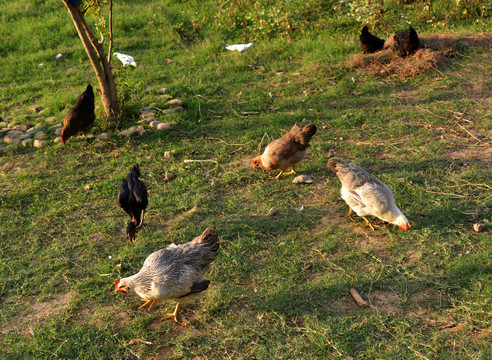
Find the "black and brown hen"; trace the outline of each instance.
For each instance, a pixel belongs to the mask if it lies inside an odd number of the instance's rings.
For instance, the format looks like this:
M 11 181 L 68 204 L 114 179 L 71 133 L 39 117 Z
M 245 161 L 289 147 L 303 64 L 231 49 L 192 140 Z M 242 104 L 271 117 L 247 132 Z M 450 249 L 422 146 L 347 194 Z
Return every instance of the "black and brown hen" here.
M 130 170 L 126 178 L 123 179 L 118 191 L 118 204 L 131 218 L 126 230 L 128 238 L 132 241 L 134 240 L 136 233 L 136 229 L 140 227 L 143 223 L 145 210 L 148 204 L 148 193 L 145 185 L 139 178 L 140 176 L 139 165 L 134 165 Z
M 378 51 L 382 49 L 384 45 L 385 41 L 375 36 L 370 33 L 367 26 L 365 26 L 362 30 L 360 35 L 360 39 L 361 49 L 363 53 L 373 53 Z
M 70 137 L 82 132 L 84 134 L 94 126 L 95 115 L 94 108 L 94 94 L 92 86 L 89 83 L 86 89 L 78 98 L 74 106 L 69 109 L 64 119 L 64 125 L 61 134 L 61 138 L 62 142 L 66 142 Z
M 416 31 L 410 26 L 408 30 L 399 33 L 393 36 L 393 40 L 394 39 L 397 46 L 398 52 L 401 57 L 405 57 L 413 53 L 418 50 L 419 46 L 419 39 Z

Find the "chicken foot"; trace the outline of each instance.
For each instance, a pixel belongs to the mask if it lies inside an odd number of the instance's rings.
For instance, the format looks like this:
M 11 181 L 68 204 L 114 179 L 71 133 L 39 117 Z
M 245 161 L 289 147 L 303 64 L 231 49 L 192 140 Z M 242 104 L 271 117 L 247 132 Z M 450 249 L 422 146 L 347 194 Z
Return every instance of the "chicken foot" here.
M 176 307 L 174 313 L 170 314 L 168 314 L 164 317 L 159 320 L 162 321 L 168 319 L 174 319 L 175 322 L 178 323 L 177 316 L 178 310 L 180 306 L 179 302 L 178 304 L 177 302 Z
M 150 310 L 155 303 L 159 304 L 161 303 L 157 300 L 149 300 L 143 299 L 141 300 L 146 302 L 137 309 L 141 309 L 143 308 L 149 304 L 150 304 L 148 310 L 149 312 Z
M 356 222 L 352 215 L 353 211 L 352 208 L 349 207 L 349 213 L 345 216 L 347 217 L 353 221 Z M 362 219 L 364 219 L 366 223 L 370 226 L 373 231 L 375 231 L 375 229 L 373 225 L 372 225 L 366 217 L 362 216 Z
M 276 177 L 277 180 L 281 175 L 284 175 L 297 174 L 295 170 L 295 165 L 292 165 L 292 169 L 291 171 L 286 173 L 283 169 Z
M 375 231 L 375 228 L 374 227 L 369 221 L 366 217 L 362 216 L 362 217 L 369 226 L 370 226 L 373 231 Z

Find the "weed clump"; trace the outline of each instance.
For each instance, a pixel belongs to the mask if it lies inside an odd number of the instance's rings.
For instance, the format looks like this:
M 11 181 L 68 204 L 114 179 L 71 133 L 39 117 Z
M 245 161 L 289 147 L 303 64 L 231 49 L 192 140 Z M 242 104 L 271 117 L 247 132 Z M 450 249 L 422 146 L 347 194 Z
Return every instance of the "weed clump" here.
M 398 55 L 393 39 L 387 40 L 383 51 L 368 55 L 358 54 L 354 55 L 348 62 L 349 67 L 357 71 L 366 72 L 384 77 L 395 76 L 401 79 L 406 79 L 426 72 L 449 60 L 451 58 L 473 47 L 491 47 L 492 34 L 477 34 L 464 38 L 460 38 L 447 34 L 432 34 L 424 37 L 420 36 L 420 49 L 411 56 L 403 58 Z

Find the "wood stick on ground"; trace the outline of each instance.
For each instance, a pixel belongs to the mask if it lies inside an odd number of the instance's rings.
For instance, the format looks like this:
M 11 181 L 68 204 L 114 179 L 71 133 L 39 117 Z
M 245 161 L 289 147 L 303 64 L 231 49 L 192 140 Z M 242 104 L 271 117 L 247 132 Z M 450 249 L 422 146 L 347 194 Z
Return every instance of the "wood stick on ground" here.
M 351 295 L 359 306 L 366 308 L 370 306 L 369 305 L 360 295 L 357 291 L 357 290 L 353 288 L 349 290 Z

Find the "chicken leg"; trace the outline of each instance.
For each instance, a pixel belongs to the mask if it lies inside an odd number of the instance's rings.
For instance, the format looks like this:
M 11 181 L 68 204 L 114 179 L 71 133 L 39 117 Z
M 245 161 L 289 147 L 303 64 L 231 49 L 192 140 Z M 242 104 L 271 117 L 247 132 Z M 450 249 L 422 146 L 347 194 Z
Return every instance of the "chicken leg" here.
M 170 314 L 168 314 L 159 321 L 162 321 L 168 319 L 174 319 L 175 322 L 178 323 L 177 316 L 178 310 L 180 306 L 179 302 L 178 304 L 177 302 L 176 307 L 174 313 Z
M 282 174 L 284 174 L 284 170 L 280 170 L 282 171 L 274 178 L 279 179 Z
M 161 303 L 157 300 L 149 300 L 143 299 L 141 300 L 146 302 L 137 309 L 141 309 L 143 308 L 149 304 L 150 304 L 148 310 L 149 311 L 150 311 L 152 307 L 155 303 L 159 304 Z
M 373 226 L 366 217 L 362 216 L 362 217 L 365 221 L 371 228 L 374 232 L 375 230 L 375 228 Z

